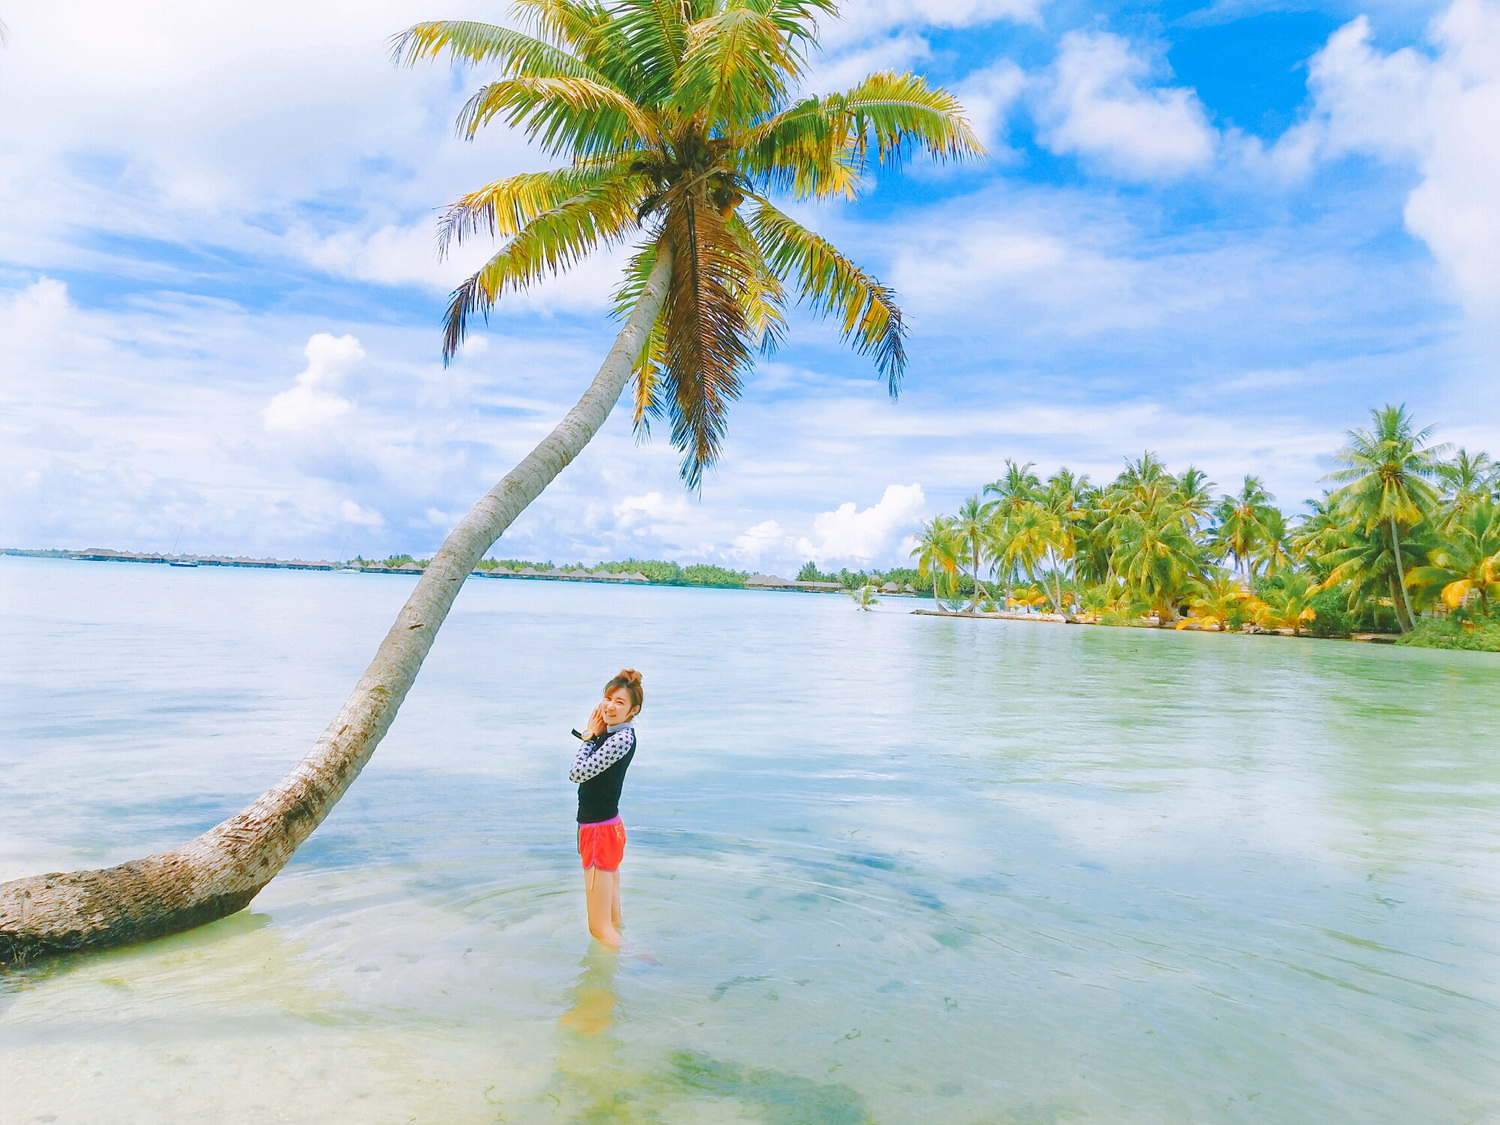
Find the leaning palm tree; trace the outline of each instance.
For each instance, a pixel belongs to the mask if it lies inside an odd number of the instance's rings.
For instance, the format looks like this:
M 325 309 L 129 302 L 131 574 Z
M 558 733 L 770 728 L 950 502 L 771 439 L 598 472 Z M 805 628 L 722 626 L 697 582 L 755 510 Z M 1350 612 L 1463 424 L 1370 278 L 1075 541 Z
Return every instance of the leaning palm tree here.
M 776 195 L 807 199 L 856 196 L 867 171 L 921 150 L 943 160 L 982 151 L 954 98 L 912 74 L 875 73 L 841 94 L 799 97 L 796 88 L 816 39 L 816 18 L 835 12 L 830 0 L 520 0 L 515 6 L 524 31 L 470 22 L 423 22 L 396 39 L 396 56 L 406 64 L 444 55 L 496 72 L 461 111 L 460 130 L 469 138 L 494 120 L 518 128 L 562 166 L 500 179 L 456 201 L 439 224 L 440 248 L 478 236 L 507 239 L 485 266 L 457 287 L 447 313 L 442 352 L 451 358 L 474 322 L 504 296 L 569 267 L 593 251 L 630 242 L 635 247 L 618 296 L 624 323 L 597 376 L 557 427 L 463 517 L 428 566 L 351 696 L 305 758 L 282 781 L 240 813 L 179 848 L 106 870 L 42 876 L 0 885 L 0 961 L 149 939 L 240 910 L 276 874 L 352 783 L 388 730 L 464 580 L 496 538 L 596 434 L 633 375 L 637 424 L 666 417 L 685 483 L 695 488 L 720 451 L 728 412 L 756 351 L 780 340 L 787 300 L 801 297 L 814 311 L 834 316 L 854 349 L 870 356 L 895 395 L 904 369 L 903 322 L 893 292 L 775 204 Z
M 1326 478 L 1344 485 L 1330 496 L 1365 533 L 1379 533 L 1392 562 L 1387 579 L 1400 630 L 1404 633 L 1414 627 L 1414 616 L 1407 588 L 1407 562 L 1402 555 L 1402 539 L 1436 509 L 1439 493 L 1432 482 L 1439 476 L 1438 459 L 1448 447 L 1427 445 L 1433 428 L 1416 431 L 1404 406 L 1389 405 L 1372 411 L 1373 429 L 1359 428 L 1348 432 L 1348 443 L 1334 458 L 1345 466 Z

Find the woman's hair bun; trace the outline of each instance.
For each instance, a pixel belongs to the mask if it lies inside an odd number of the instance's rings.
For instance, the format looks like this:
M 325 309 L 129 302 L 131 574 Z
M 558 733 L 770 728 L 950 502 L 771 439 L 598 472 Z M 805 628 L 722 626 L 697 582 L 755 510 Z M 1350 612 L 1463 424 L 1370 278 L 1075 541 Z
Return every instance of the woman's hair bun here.
M 641 675 L 636 669 L 623 669 L 606 684 L 604 691 L 606 695 L 617 688 L 621 688 L 627 691 L 636 709 L 639 710 L 643 703 L 643 691 Z

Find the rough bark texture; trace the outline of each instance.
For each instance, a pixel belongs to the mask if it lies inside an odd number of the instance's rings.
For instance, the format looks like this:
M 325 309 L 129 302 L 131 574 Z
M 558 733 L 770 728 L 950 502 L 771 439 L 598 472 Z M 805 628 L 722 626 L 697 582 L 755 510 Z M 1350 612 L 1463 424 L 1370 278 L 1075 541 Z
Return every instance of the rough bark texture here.
M 465 578 L 505 529 L 579 453 L 600 428 L 620 396 L 665 297 L 673 256 L 663 248 L 641 297 L 590 387 L 549 436 L 478 502 L 450 534 L 423 574 L 352 694 L 308 754 L 281 781 L 243 811 L 174 850 L 104 869 L 41 875 L 0 884 L 0 966 L 55 954 L 99 949 L 148 940 L 209 922 L 242 909 L 280 870 L 353 782 L 390 726 Z

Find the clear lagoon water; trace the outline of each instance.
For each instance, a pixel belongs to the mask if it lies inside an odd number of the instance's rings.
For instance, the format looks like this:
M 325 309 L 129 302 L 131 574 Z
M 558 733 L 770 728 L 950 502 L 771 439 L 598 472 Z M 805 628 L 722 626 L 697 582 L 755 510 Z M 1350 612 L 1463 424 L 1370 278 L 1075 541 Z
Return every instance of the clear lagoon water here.
M 472 580 L 463 592 L 391 734 L 328 821 L 248 910 L 197 931 L 140 947 L 0 974 L 0 1122 L 11 1123 L 652 1123 L 706 1125 L 1265 1123 L 1438 1125 L 1500 1120 L 1500 660 L 1485 654 L 913 616 L 904 598 L 863 614 L 839 597 Z M 278 778 L 330 719 L 411 587 L 407 577 L 0 559 L 0 878 L 116 862 L 175 844 L 232 813 Z M 632 839 L 622 877 L 628 951 L 617 957 L 590 950 L 573 839 L 568 733 L 622 663 L 643 669 L 648 695 L 623 811 Z

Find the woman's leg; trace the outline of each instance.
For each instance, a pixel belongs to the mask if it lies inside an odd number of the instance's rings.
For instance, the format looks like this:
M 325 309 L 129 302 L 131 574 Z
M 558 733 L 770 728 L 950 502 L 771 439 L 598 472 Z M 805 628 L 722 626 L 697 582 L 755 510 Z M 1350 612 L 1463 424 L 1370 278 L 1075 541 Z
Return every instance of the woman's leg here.
M 621 927 L 622 921 L 620 891 L 620 873 L 618 869 L 608 873 L 611 877 L 612 887 L 612 922 L 617 931 Z
M 613 902 L 617 880 L 617 872 L 604 872 L 593 866 L 584 870 L 588 924 L 592 937 L 611 948 L 619 948 L 622 939 L 612 921 Z

